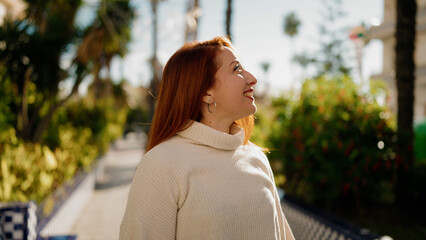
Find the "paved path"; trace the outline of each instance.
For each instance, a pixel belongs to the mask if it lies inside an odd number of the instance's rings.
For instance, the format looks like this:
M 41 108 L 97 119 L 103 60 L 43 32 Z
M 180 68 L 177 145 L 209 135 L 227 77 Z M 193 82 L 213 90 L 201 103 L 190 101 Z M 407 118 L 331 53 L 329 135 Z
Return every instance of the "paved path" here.
M 97 182 L 95 191 L 91 198 L 90 202 L 86 206 L 78 220 L 74 225 L 72 229 L 72 234 L 77 234 L 77 240 L 117 240 L 119 235 L 119 227 L 124 213 L 131 181 L 133 177 L 136 167 L 142 156 L 143 150 L 142 151 L 143 138 L 133 138 L 128 140 L 120 140 L 115 143 L 107 153 L 104 160 L 104 174 L 100 181 Z

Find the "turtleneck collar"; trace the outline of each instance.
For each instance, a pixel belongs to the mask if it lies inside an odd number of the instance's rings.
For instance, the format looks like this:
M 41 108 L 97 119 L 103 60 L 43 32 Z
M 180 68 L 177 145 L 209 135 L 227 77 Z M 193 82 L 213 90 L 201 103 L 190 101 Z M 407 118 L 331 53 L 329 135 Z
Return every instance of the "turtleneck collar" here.
M 243 144 L 244 138 L 244 130 L 238 126 L 233 123 L 230 130 L 231 134 L 228 134 L 217 130 L 206 125 L 196 121 L 192 121 L 190 126 L 184 130 L 177 133 L 180 136 L 191 140 L 204 145 L 210 146 L 214 148 L 226 150 L 234 150 Z

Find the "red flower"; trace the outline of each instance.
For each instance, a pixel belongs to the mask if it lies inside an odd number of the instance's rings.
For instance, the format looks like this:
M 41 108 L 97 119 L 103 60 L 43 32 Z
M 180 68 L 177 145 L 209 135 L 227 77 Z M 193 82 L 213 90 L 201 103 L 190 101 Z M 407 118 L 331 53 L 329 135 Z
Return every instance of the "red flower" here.
M 345 152 L 345 156 L 349 156 L 352 151 L 354 147 L 354 143 L 352 141 L 346 149 Z
M 386 162 L 386 165 L 387 169 L 390 169 L 391 165 L 391 162 L 389 158 Z

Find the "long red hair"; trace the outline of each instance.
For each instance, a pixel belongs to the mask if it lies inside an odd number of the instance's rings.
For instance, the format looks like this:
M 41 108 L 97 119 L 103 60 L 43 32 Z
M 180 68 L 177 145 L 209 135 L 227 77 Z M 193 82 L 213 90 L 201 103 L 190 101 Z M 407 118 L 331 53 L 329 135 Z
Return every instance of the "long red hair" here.
M 216 37 L 214 39 L 202 42 L 195 42 L 187 43 L 181 48 L 174 53 L 165 66 L 160 87 L 155 111 L 150 129 L 146 151 L 148 151 L 157 145 L 173 136 L 178 132 L 189 126 L 192 120 L 201 121 L 201 116 L 202 98 L 214 84 L 214 76 L 218 69 L 218 64 L 215 59 L 218 53 L 222 48 L 227 47 L 234 49 L 231 43 L 226 37 Z M 247 144 L 252 133 L 254 125 L 254 116 L 248 116 L 235 122 L 244 129 L 245 133 L 244 144 Z

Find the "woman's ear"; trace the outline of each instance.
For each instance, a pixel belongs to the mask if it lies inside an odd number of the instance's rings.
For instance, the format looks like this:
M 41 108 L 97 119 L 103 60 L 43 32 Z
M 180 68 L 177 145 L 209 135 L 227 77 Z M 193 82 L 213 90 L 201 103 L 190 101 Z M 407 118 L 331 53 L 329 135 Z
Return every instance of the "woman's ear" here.
M 203 96 L 203 102 L 207 104 L 210 104 L 214 102 L 212 95 L 212 92 L 211 91 L 207 91 L 206 95 Z

